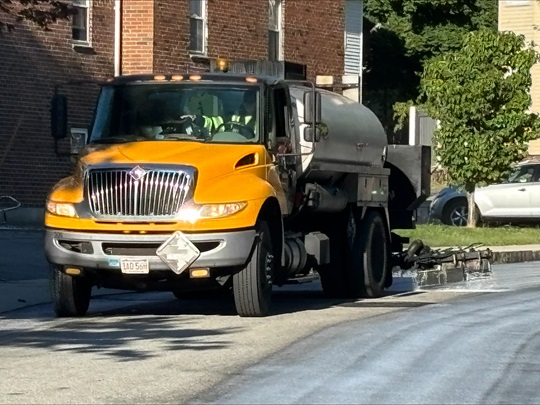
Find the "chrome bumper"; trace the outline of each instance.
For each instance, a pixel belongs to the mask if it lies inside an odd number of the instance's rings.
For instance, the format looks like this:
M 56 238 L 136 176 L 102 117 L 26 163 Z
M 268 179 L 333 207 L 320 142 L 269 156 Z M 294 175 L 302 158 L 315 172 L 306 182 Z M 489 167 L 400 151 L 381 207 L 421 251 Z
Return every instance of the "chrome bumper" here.
M 120 245 L 127 249 L 131 246 L 132 251 L 142 245 L 157 246 L 163 244 L 172 234 L 159 235 L 87 233 L 50 229 L 46 229 L 45 238 L 45 254 L 48 261 L 55 264 L 93 269 L 120 270 L 120 259 L 147 259 L 150 271 L 163 270 L 170 270 L 169 266 L 155 254 L 147 255 L 131 254 L 112 254 L 105 251 L 104 245 Z M 255 230 L 244 230 L 231 232 L 196 234 L 184 234 L 196 246 L 211 246 L 208 250 L 202 249 L 198 258 L 189 267 L 206 267 L 210 268 L 240 266 L 247 262 L 256 236 Z M 79 242 L 84 244 L 83 252 L 65 246 L 73 246 Z

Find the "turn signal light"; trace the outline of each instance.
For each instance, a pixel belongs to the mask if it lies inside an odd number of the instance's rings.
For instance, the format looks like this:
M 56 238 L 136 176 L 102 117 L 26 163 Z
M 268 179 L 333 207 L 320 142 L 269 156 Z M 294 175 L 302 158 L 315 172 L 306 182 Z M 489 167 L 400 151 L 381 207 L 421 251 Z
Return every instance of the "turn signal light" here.
M 192 268 L 194 269 L 190 269 L 190 278 L 206 278 L 210 277 L 210 270 L 207 268 Z
M 77 268 L 67 268 L 64 270 L 66 274 L 70 275 L 74 275 L 76 276 L 81 274 L 81 270 Z

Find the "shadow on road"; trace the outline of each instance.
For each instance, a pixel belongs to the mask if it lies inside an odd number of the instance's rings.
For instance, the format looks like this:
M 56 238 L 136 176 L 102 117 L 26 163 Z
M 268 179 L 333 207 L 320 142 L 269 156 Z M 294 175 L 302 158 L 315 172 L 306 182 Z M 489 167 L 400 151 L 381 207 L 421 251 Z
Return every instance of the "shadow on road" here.
M 164 355 L 168 352 L 181 350 L 200 351 L 221 349 L 230 345 L 227 336 L 240 330 L 239 328 L 226 328 L 202 329 L 194 326 L 195 320 L 183 319 L 180 325 L 178 319 L 168 316 L 153 316 L 135 315 L 128 317 L 120 317 L 112 315 L 107 317 L 99 316 L 90 316 L 84 319 L 70 320 L 59 320 L 55 319 L 40 323 L 38 328 L 22 329 L 16 326 L 10 329 L 8 325 L 4 325 L 0 334 L 0 344 L 4 347 L 45 349 L 57 352 L 74 353 L 91 353 L 116 358 L 120 361 L 136 361 Z M 159 341 L 159 349 L 154 345 Z
M 232 296 L 225 293 L 206 298 L 175 299 L 171 293 L 129 293 L 99 296 L 92 299 L 90 310 L 86 317 L 75 319 L 57 319 L 53 317 L 51 304 L 6 313 L 1 316 L 0 343 L 3 347 L 24 348 L 35 348 L 70 353 L 91 353 L 116 358 L 120 361 L 138 361 L 165 355 L 168 351 L 189 350 L 201 351 L 221 349 L 231 345 L 231 335 L 250 327 L 251 323 L 259 323 L 261 319 L 239 318 L 236 313 Z M 273 295 L 271 316 L 326 309 L 337 306 L 360 307 L 404 307 L 419 306 L 414 303 L 389 301 L 395 293 L 391 293 L 379 300 L 342 300 L 325 298 L 318 284 L 308 286 L 288 286 L 276 289 Z M 205 328 L 200 325 L 223 324 L 223 318 L 231 318 L 230 326 Z M 201 322 L 201 316 L 212 316 L 217 322 Z

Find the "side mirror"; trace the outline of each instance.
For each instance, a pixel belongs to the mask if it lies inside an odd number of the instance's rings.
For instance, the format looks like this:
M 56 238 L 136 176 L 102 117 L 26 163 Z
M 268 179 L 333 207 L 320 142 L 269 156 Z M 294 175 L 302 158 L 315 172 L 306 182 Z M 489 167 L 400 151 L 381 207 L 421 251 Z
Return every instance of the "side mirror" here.
M 66 96 L 57 94 L 52 97 L 51 103 L 51 134 L 53 138 L 57 140 L 65 138 L 67 135 L 68 119 L 67 100 Z
M 315 133 L 312 127 L 311 126 L 309 127 L 305 127 L 303 131 L 303 137 L 306 142 L 318 142 L 320 141 L 321 133 L 319 126 L 315 128 Z
M 319 92 L 315 92 L 315 97 L 313 97 L 313 92 L 310 90 L 304 93 L 304 122 L 307 124 L 319 123 L 321 120 L 321 95 Z
M 86 146 L 88 134 L 88 130 L 83 128 L 79 129 L 72 129 L 71 130 L 70 147 L 72 155 L 76 155 L 80 153 Z

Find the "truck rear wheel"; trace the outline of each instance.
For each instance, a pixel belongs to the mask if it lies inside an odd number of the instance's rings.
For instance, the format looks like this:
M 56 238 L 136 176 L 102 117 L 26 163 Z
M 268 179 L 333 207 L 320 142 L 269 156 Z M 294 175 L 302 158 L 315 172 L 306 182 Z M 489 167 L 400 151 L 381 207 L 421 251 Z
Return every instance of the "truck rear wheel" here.
M 271 236 L 270 229 L 267 222 L 263 220 L 258 220 L 256 227 L 258 234 L 250 259 L 246 267 L 239 272 L 233 275 L 233 292 L 235 304 L 238 315 L 245 317 L 259 317 L 267 315 L 270 308 L 274 270 L 276 259 Z
M 51 295 L 54 311 L 58 317 L 74 317 L 83 316 L 87 313 L 91 296 L 92 284 L 86 279 L 82 277 L 73 277 L 64 273 L 58 266 L 51 265 L 49 271 Z
M 383 293 L 384 288 L 387 281 L 389 266 L 389 242 L 385 226 L 381 215 L 375 211 L 368 211 L 362 220 L 355 220 L 356 230 L 352 239 L 352 249 L 350 255 L 350 261 L 346 273 L 350 295 L 355 298 L 361 297 L 372 298 L 380 297 Z

